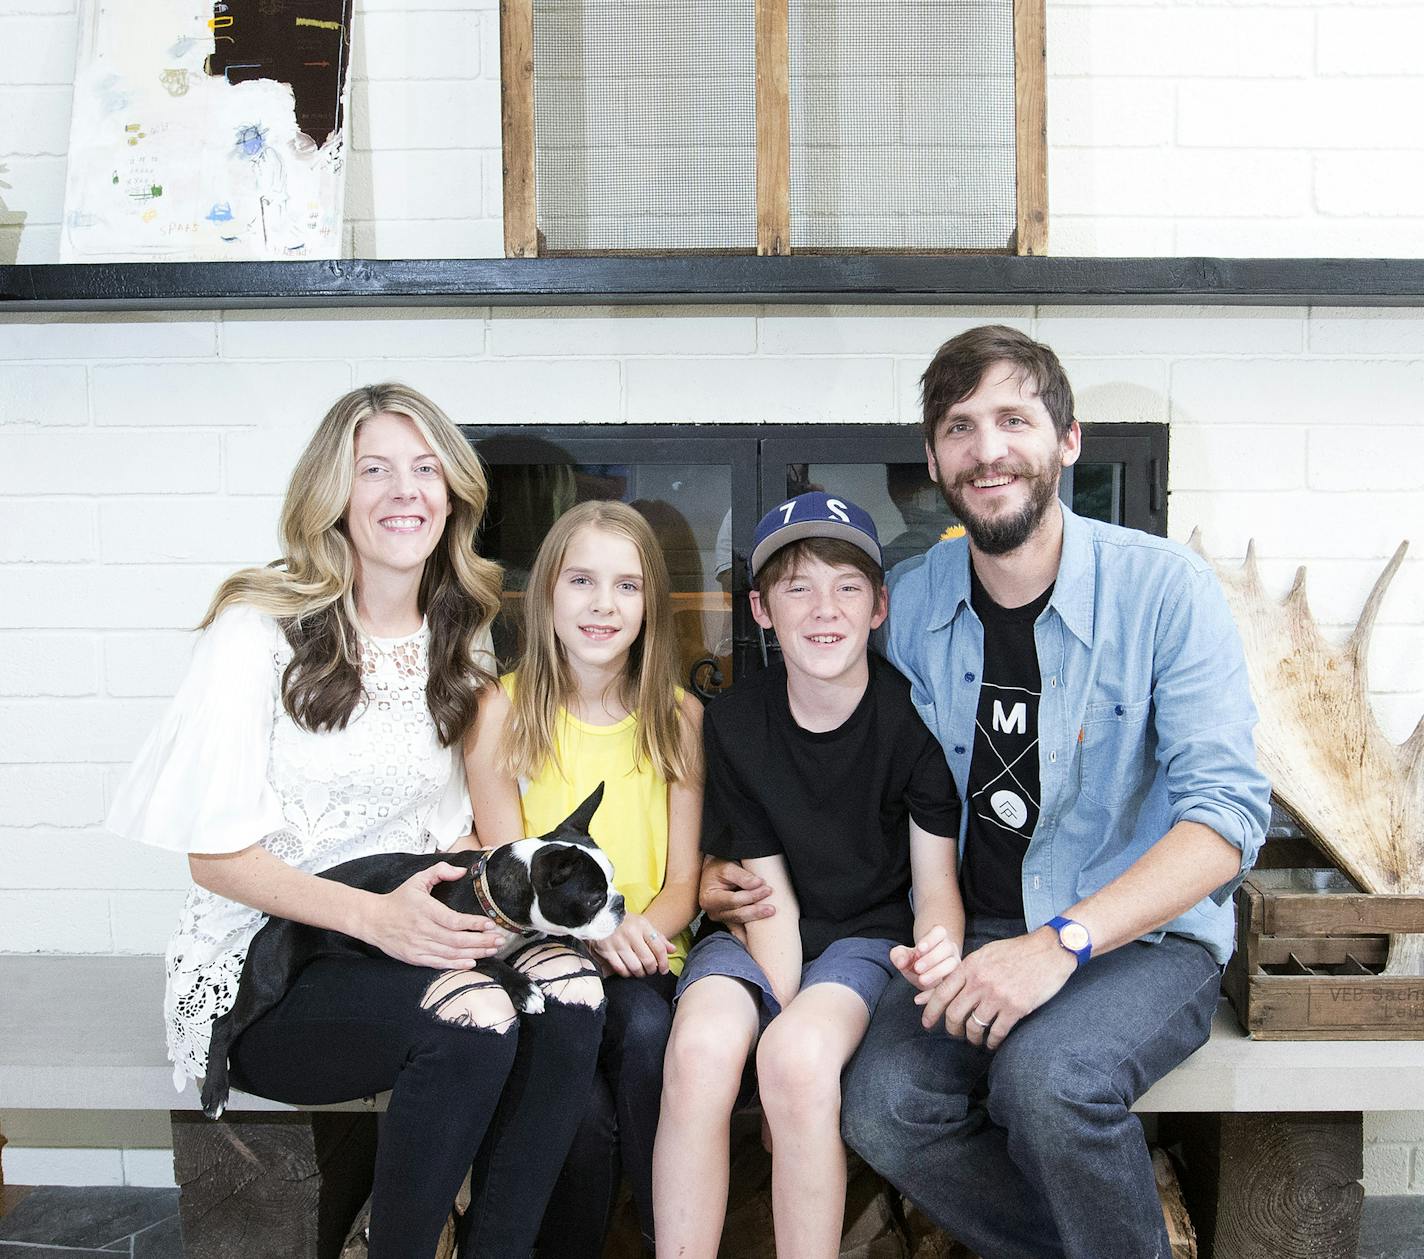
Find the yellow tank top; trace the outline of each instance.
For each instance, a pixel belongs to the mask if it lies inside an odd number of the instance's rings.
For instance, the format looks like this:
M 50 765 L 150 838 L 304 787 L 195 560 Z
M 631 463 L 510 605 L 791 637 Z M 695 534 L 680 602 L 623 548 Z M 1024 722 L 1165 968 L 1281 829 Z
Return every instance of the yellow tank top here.
M 520 779 L 521 805 L 527 835 L 546 834 L 571 814 L 602 780 L 605 793 L 591 825 L 592 834 L 614 865 L 616 886 L 630 911 L 642 913 L 662 889 L 666 874 L 668 839 L 668 785 L 651 763 L 635 764 L 636 714 L 632 714 L 614 725 L 595 727 L 561 709 L 555 731 L 556 754 L 532 780 Z M 686 929 L 673 940 L 676 948 L 668 964 L 679 975 L 691 941 Z M 507 694 L 513 699 L 517 675 L 511 672 L 500 679 Z

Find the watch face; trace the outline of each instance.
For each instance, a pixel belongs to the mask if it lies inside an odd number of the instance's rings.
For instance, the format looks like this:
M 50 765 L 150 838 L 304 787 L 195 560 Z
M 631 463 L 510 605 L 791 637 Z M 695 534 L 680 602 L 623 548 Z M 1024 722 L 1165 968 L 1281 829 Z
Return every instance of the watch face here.
M 1071 922 L 1060 928 L 1060 939 L 1064 946 L 1072 951 L 1077 952 L 1089 946 L 1089 935 L 1087 930 L 1081 923 Z

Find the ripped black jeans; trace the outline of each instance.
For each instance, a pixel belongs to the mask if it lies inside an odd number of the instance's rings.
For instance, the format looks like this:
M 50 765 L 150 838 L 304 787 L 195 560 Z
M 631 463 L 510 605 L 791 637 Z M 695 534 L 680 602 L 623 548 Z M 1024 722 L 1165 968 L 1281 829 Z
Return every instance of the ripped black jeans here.
M 516 963 L 545 993 L 545 1012 L 515 1016 L 477 971 L 454 982 L 441 973 L 383 958 L 322 958 L 307 966 L 283 1001 L 236 1040 L 230 1056 L 233 1084 L 247 1092 L 296 1105 L 324 1104 L 392 1091 L 380 1125 L 372 1204 L 369 1259 L 401 1259 L 432 1254 L 465 1173 L 473 1167 L 472 1202 L 461 1230 L 460 1259 L 520 1259 L 531 1251 L 543 1209 L 563 1163 L 592 1084 L 605 1014 L 597 974 L 581 955 L 548 943 L 529 947 Z

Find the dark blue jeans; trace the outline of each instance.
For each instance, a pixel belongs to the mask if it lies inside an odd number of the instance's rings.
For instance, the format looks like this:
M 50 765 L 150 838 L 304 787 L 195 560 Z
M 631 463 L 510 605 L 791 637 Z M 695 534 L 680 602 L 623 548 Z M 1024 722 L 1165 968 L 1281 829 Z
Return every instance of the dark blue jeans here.
M 319 958 L 304 969 L 284 999 L 236 1039 L 230 1056 L 232 1081 L 247 1092 L 297 1105 L 324 1104 L 392 1091 L 380 1123 L 372 1201 L 370 1252 L 372 1259 L 395 1259 L 432 1254 L 462 1180 L 473 1164 L 473 1198 L 461 1229 L 460 1259 L 518 1259 L 529 1254 L 538 1223 L 573 1131 L 577 1103 L 588 1094 L 604 1012 L 548 998 L 544 1014 L 522 1016 L 505 1032 L 442 1022 L 421 1005 L 426 988 L 441 973 L 382 957 Z
M 606 1017 L 597 1073 L 578 1130 L 546 1210 L 536 1250 L 542 1259 L 596 1259 L 603 1254 L 604 1241 L 623 1173 L 627 1175 L 638 1214 L 644 1245 L 650 1255 L 653 1249 L 652 1157 L 660 1107 L 664 1057 L 672 1019 L 671 1000 L 677 978 L 669 974 L 636 978 L 604 977 Z
M 942 1024 L 926 1032 L 908 982 L 892 981 L 844 1081 L 842 1118 L 845 1141 L 940 1226 L 985 1259 L 1164 1259 L 1170 1252 L 1142 1126 L 1129 1109 L 1144 1091 L 1206 1041 L 1219 993 L 1220 970 L 1203 945 L 1170 935 L 1158 944 L 1134 943 L 1085 963 L 1052 1000 L 1017 1025 L 994 1054 L 949 1037 Z M 972 920 L 965 952 L 1025 930 L 1022 921 Z

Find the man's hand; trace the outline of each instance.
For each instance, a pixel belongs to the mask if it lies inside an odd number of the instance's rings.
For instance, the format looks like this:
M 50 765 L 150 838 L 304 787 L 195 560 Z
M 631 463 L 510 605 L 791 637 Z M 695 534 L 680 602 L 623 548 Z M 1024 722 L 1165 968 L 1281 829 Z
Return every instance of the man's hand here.
M 763 880 L 734 861 L 709 856 L 704 863 L 699 889 L 699 904 L 712 920 L 734 926 L 769 917 L 775 912 L 774 906 L 765 902 L 773 890 Z
M 1047 927 L 1026 935 L 990 942 L 966 957 L 930 992 L 920 992 L 914 1000 L 925 1008 L 921 1021 L 928 1030 L 943 1017 L 947 1034 L 991 1050 L 998 1048 L 1019 1021 L 1054 997 L 1077 967 L 1076 958 L 1059 944 L 1056 933 Z
M 624 977 L 640 977 L 669 972 L 669 958 L 676 946 L 657 930 L 651 921 L 642 914 L 628 913 L 613 934 L 603 940 L 589 941 L 589 947 L 602 971 Z
M 948 932 L 941 926 L 935 926 L 912 947 L 897 946 L 891 950 L 890 957 L 892 962 L 906 979 L 921 992 L 930 992 L 961 963 L 960 950 L 949 937 Z

